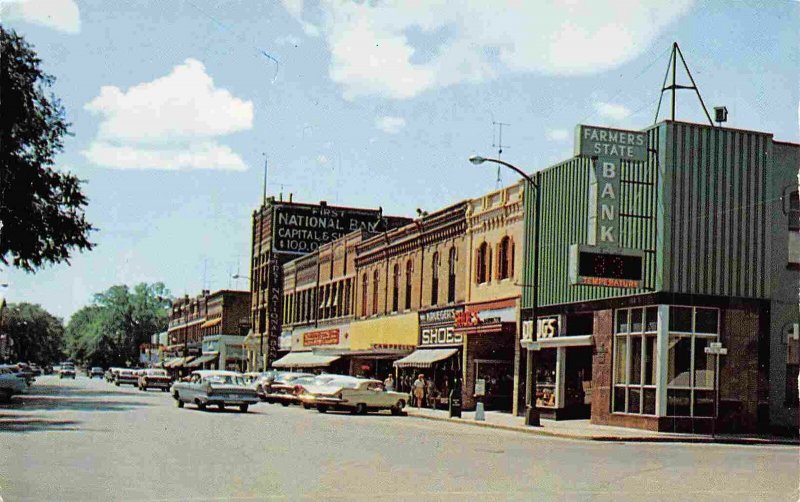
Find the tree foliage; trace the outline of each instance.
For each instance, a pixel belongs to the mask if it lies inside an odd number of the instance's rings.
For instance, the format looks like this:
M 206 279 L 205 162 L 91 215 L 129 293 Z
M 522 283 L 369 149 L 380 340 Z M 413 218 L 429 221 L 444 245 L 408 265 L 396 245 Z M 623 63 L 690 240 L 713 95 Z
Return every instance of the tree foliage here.
M 53 170 L 55 156 L 63 150 L 63 137 L 69 133 L 64 110 L 59 101 L 49 90 L 55 79 L 40 68 L 41 61 L 28 43 L 13 31 L 8 31 L 0 25 L 0 263 L 9 264 L 27 271 L 33 271 L 48 263 L 68 262 L 73 250 L 88 250 L 94 246 L 87 239 L 93 228 L 85 219 L 84 209 L 88 202 L 81 190 L 81 181 L 72 174 Z
M 9 304 L 2 312 L 2 332 L 10 337 L 12 344 L 7 358 L 11 361 L 34 362 L 40 364 L 54 364 L 61 360 L 64 335 L 64 327 L 61 319 L 51 314 L 38 305 L 27 303 Z
M 162 283 L 149 284 L 141 283 L 132 288 L 122 285 L 114 286 L 103 292 L 95 295 L 93 304 L 82 308 L 73 315 L 66 328 L 66 351 L 71 359 L 90 366 L 129 366 L 137 363 L 141 344 L 150 342 L 151 335 L 166 331 L 168 323 L 169 292 Z

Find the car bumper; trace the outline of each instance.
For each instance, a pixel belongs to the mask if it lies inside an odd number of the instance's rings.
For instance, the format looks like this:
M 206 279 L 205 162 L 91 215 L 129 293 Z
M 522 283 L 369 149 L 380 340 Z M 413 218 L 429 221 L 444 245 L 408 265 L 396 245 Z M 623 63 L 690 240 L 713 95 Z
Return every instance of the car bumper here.
M 291 394 L 265 394 L 263 400 L 268 403 L 297 403 L 300 399 L 296 396 Z
M 152 388 L 170 388 L 171 386 L 171 382 L 167 381 L 161 381 L 163 382 L 155 381 L 149 381 L 147 382 L 142 384 L 143 387 Z
M 138 385 L 138 379 L 124 378 L 117 378 L 116 382 L 120 384 L 120 385 L 125 384 L 134 385 Z
M 212 396 L 214 395 L 199 399 L 207 405 L 212 404 L 234 405 L 249 404 L 255 404 L 259 402 L 258 396 L 248 396 L 242 395 L 233 397 L 231 396 Z

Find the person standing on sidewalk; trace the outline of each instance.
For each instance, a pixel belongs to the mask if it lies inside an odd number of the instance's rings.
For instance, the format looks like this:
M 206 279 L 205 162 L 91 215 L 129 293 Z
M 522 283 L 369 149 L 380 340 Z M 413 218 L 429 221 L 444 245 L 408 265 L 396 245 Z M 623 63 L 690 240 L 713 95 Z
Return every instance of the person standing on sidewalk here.
M 394 391 L 394 381 L 393 377 L 390 373 L 384 381 L 384 386 L 386 391 Z
M 421 408 L 425 394 L 425 388 L 426 386 L 423 374 L 419 374 L 417 379 L 413 382 L 412 389 L 413 393 L 416 403 L 417 409 Z

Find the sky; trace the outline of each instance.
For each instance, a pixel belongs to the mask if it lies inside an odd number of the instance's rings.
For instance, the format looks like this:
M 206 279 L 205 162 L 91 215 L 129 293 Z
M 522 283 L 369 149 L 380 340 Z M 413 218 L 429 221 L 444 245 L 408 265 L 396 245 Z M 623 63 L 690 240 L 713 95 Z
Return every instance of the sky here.
M 95 249 L 31 274 L 9 269 L 0 271 L 7 301 L 37 303 L 65 320 L 110 285 L 162 281 L 174 295 L 198 294 L 201 289 L 247 288 L 247 281 L 231 275 L 249 275 L 251 215 L 261 202 L 265 160 L 268 194 L 301 201 L 384 208 L 384 214 L 414 216 L 417 208 L 429 211 L 496 189 L 496 169 L 467 163 L 469 155 L 497 156 L 501 121 L 503 159 L 532 172 L 570 157 L 577 123 L 639 130 L 652 124 L 673 41 L 678 42 L 708 108 L 725 104 L 730 113 L 727 126 L 773 133 L 778 140 L 800 142 L 800 2 L 776 0 L 500 1 L 437 0 L 415 1 L 189 0 L 119 2 L 70 0 L 0 0 L 0 22 L 26 38 L 39 54 L 44 70 L 57 78 L 53 90 L 63 103 L 72 132 L 54 168 L 78 174 L 89 199 L 87 218 L 97 229 L 91 236 Z M 677 120 L 705 122 L 695 94 L 684 90 L 678 97 Z M 501 172 L 501 186 L 515 182 L 514 172 Z M 679 67 L 678 83 L 690 83 Z M 666 96 L 659 120 L 666 119 Z

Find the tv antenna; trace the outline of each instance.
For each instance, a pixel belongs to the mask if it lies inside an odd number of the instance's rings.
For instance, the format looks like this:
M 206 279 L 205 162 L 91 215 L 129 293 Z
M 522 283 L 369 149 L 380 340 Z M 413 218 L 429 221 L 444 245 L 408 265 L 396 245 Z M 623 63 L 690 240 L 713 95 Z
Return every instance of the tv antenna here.
M 710 125 L 715 127 L 701 96 L 699 91 L 677 42 L 673 42 L 673 45 L 666 73 L 665 74 L 660 97 L 653 124 L 657 123 L 664 92 L 671 91 L 671 120 L 676 121 L 676 91 L 681 90 L 694 90 L 697 96 Z M 679 55 L 685 71 L 691 82 L 690 86 L 677 84 L 677 59 Z M 671 70 L 672 77 L 671 85 L 667 86 L 667 80 Z
M 500 160 L 504 148 L 511 148 L 507 145 L 503 145 L 502 135 L 504 126 L 508 127 L 512 124 L 492 120 L 493 130 L 493 136 L 492 147 L 497 149 L 497 156 Z M 501 167 L 498 163 L 496 178 L 496 189 L 500 188 L 502 184 L 501 173 Z M 495 143 L 495 134 L 494 136 L 495 126 L 497 129 L 497 140 Z

